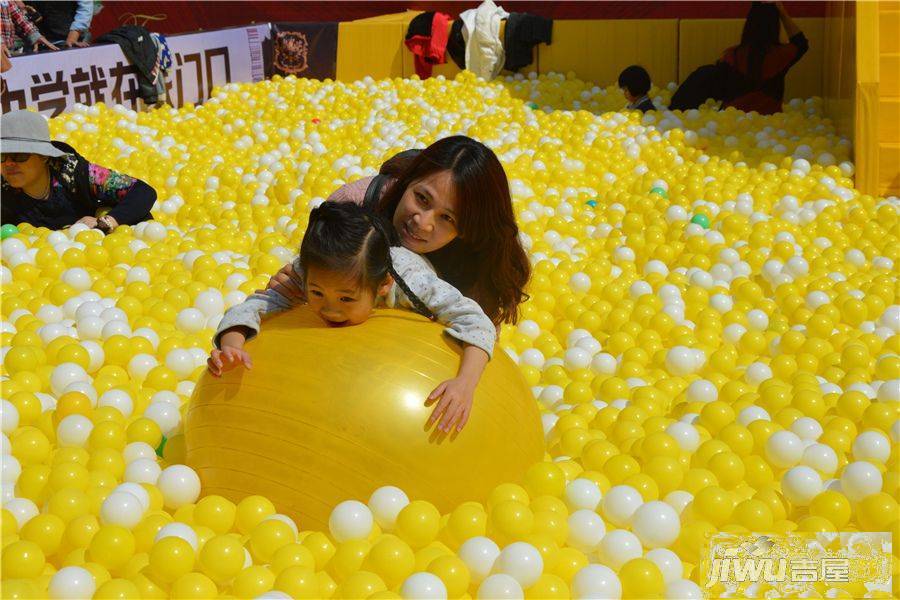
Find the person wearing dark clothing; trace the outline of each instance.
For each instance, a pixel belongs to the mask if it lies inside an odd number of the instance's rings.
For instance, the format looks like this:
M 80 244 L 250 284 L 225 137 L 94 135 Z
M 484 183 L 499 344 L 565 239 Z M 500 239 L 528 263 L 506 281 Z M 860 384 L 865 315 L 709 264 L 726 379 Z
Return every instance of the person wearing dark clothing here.
M 726 49 L 721 60 L 735 70 L 743 80 L 742 90 L 724 103 L 724 107 L 731 106 L 747 112 L 753 111 L 765 115 L 780 112 L 783 104 L 785 76 L 789 70 L 808 51 L 809 41 L 790 17 L 781 2 L 770 3 L 753 2 L 743 29 L 740 45 Z M 784 27 L 790 41 L 786 44 L 779 44 L 780 24 Z
M 505 58 L 504 69 L 511 71 L 517 71 L 521 68 L 530 65 L 533 61 L 533 48 L 540 43 L 551 44 L 552 38 L 552 30 L 553 20 L 526 13 L 518 13 L 512 12 L 508 18 L 504 34 L 504 42 Z
M 93 16 L 94 4 L 92 0 L 49 1 L 45 0 L 30 0 L 25 4 L 39 17 L 36 22 L 37 27 L 44 36 L 55 44 L 60 46 L 64 45 L 70 47 L 74 46 L 85 47 L 90 37 L 90 27 Z
M 161 100 L 158 82 L 160 65 L 159 49 L 150 32 L 145 27 L 126 25 L 115 29 L 97 38 L 96 43 L 113 43 L 118 44 L 127 58 L 136 68 L 138 72 L 139 96 L 148 104 L 154 104 Z
M 0 207 L 0 223 L 9 224 L 28 223 L 36 227 L 59 229 L 80 223 L 108 232 L 121 224 L 131 225 L 152 218 L 150 211 L 156 200 L 156 191 L 142 181 L 89 162 L 67 144 L 51 141 L 47 121 L 39 114 L 23 110 L 5 113 L 0 119 L 0 166 L 2 170 L 2 203 Z M 97 217 L 97 213 L 108 208 L 108 214 Z
M 648 72 L 644 68 L 637 65 L 632 65 L 623 70 L 618 77 L 618 84 L 629 103 L 626 108 L 630 110 L 639 110 L 645 113 L 656 108 L 648 96 L 651 86 L 651 80 Z

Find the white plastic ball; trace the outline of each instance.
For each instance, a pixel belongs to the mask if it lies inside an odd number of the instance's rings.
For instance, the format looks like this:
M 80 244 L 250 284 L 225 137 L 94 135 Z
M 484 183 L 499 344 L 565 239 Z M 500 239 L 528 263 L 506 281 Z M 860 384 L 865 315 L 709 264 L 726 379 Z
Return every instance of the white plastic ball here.
M 617 575 L 613 570 L 606 566 L 598 564 L 589 564 L 578 571 L 573 578 L 571 587 L 572 597 L 576 599 L 587 599 L 591 598 L 604 599 L 617 599 L 621 597 L 622 587 Z
M 76 566 L 66 566 L 53 574 L 49 582 L 48 597 L 54 600 L 77 600 L 93 597 L 97 587 L 92 573 L 84 568 Z
M 664 502 L 660 501 L 652 501 L 643 504 L 637 508 L 631 519 L 632 529 L 645 548 L 659 548 L 671 545 L 678 537 L 680 530 L 680 523 L 679 516 L 673 508 Z
M 602 499 L 602 493 L 598 485 L 592 480 L 584 478 L 579 478 L 567 484 L 565 491 L 565 500 L 567 505 L 571 511 L 576 511 L 582 509 L 595 510 Z
M 200 479 L 194 469 L 185 465 L 176 464 L 168 467 L 161 471 L 156 483 L 163 497 L 166 508 L 177 509 L 183 505 L 195 502 L 199 496 L 201 488 Z
M 855 439 L 852 445 L 852 453 L 854 460 L 861 461 L 877 461 L 881 463 L 886 463 L 891 454 L 891 442 L 885 435 L 877 431 L 870 430 L 859 434 Z
M 476 595 L 477 600 L 520 600 L 524 598 L 524 593 L 521 586 L 513 577 L 503 574 L 495 574 L 488 577 L 481 582 Z
M 570 546 L 584 553 L 590 553 L 597 549 L 607 531 L 601 516 L 592 510 L 580 509 L 570 513 L 567 521 L 568 527 L 568 535 L 566 543 Z
M 857 461 L 847 464 L 844 468 L 840 477 L 841 491 L 853 502 L 858 502 L 871 495 L 881 491 L 883 483 L 883 478 L 881 473 L 875 465 L 864 461 Z
M 523 542 L 515 542 L 503 548 L 494 564 L 493 572 L 512 576 L 524 588 L 528 588 L 538 580 L 543 571 L 543 560 L 540 552 L 533 545 Z
M 469 570 L 473 582 L 478 583 L 485 579 L 490 573 L 500 553 L 500 549 L 494 541 L 484 536 L 476 536 L 465 541 L 460 547 L 457 553 L 459 557 L 466 565 Z
M 329 520 L 329 529 L 334 539 L 340 543 L 351 540 L 365 539 L 371 532 L 374 519 L 372 512 L 366 504 L 353 500 L 349 500 L 340 503 L 332 510 Z
M 405 600 L 445 600 L 448 596 L 447 590 L 444 583 L 440 578 L 433 574 L 428 572 L 417 572 L 406 578 L 400 588 L 400 596 Z
M 62 419 L 57 427 L 57 441 L 60 446 L 84 447 L 87 443 L 88 439 L 93 428 L 93 424 L 91 420 L 84 416 L 79 414 L 71 414 Z
M 123 479 L 127 482 L 156 484 L 162 469 L 153 458 L 140 458 L 129 463 L 126 467 Z
M 778 468 L 790 468 L 799 463 L 805 446 L 799 436 L 790 431 L 777 431 L 770 436 L 766 443 L 765 450 L 766 456 L 773 465 Z
M 808 506 L 812 499 L 821 492 L 823 491 L 823 484 L 822 479 L 819 473 L 811 467 L 803 466 L 797 466 L 788 470 L 782 477 L 782 488 L 785 498 L 796 506 Z
M 100 513 L 101 522 L 105 524 L 120 526 L 130 530 L 137 525 L 141 520 L 145 509 L 140 500 L 131 493 L 124 491 L 114 491 L 102 501 Z
M 399 513 L 409 502 L 407 495 L 399 488 L 392 486 L 384 486 L 374 491 L 368 501 L 368 507 L 371 511 L 376 523 L 384 530 L 389 531 L 395 527 L 397 517 Z

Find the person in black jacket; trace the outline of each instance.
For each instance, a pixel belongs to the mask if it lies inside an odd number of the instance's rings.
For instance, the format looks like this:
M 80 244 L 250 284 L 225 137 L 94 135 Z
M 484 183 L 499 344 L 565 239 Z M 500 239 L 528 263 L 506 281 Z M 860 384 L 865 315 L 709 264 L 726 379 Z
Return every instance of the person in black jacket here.
M 626 108 L 632 110 L 639 110 L 645 113 L 650 110 L 657 110 L 648 96 L 651 86 L 651 80 L 648 72 L 644 68 L 637 65 L 632 65 L 623 70 L 618 77 L 618 84 L 629 103 Z
M 47 119 L 36 113 L 20 110 L 7 113 L 0 117 L 0 151 L 2 155 L 2 202 L 0 206 L 0 221 L 4 224 L 28 223 L 36 227 L 59 229 L 80 223 L 108 232 L 121 224 L 131 225 L 152 218 L 150 211 L 157 198 L 155 190 L 142 181 L 89 162 L 67 144 L 50 141 Z M 108 208 L 108 212 L 101 216 L 97 214 Z

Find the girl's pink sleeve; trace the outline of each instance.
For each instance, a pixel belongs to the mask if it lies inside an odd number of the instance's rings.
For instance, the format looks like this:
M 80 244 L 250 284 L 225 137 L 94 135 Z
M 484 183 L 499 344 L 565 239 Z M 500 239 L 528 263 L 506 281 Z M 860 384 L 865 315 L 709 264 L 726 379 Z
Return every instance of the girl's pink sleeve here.
M 375 178 L 371 177 L 366 177 L 344 185 L 330 195 L 326 200 L 336 202 L 352 202 L 358 204 L 362 204 L 364 200 L 366 191 L 370 182 Z

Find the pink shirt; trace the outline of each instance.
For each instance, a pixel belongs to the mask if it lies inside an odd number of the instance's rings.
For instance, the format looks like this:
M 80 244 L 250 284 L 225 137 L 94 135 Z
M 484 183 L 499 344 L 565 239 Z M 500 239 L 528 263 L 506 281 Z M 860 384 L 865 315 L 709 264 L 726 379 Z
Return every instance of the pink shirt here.
M 330 195 L 326 200 L 336 202 L 352 202 L 360 205 L 363 203 L 367 189 L 374 177 L 366 177 L 344 185 Z M 386 184 L 382 189 L 382 196 L 388 186 Z

